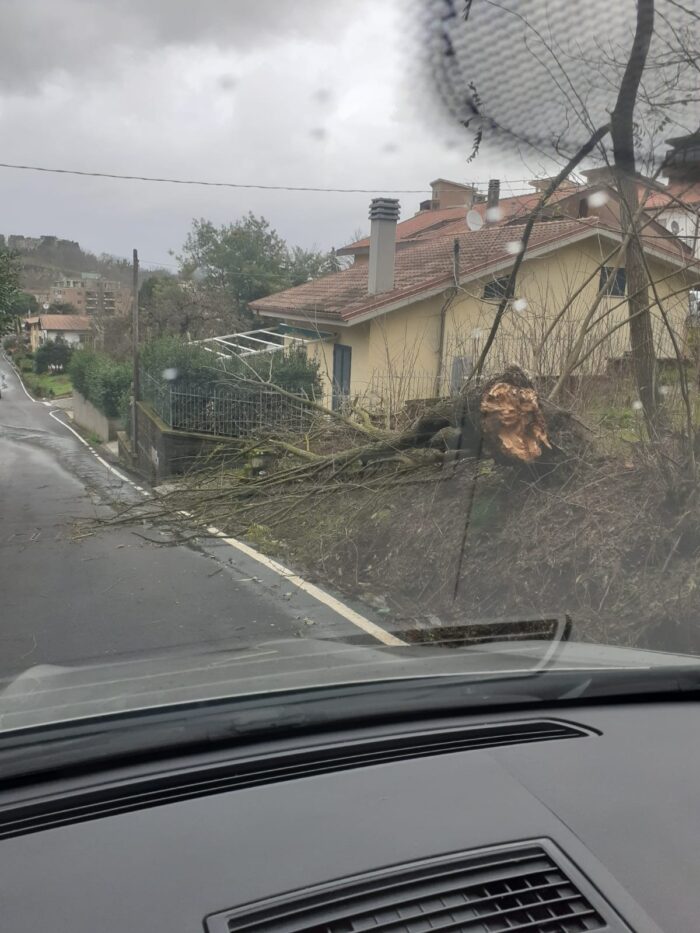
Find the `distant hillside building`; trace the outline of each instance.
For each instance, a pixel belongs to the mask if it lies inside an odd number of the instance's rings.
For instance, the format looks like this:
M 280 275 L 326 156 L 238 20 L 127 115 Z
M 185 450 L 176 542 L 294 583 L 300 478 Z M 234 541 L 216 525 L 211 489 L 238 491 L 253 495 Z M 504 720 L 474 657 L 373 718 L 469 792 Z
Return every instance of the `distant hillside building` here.
M 105 279 L 97 273 L 83 273 L 79 276 L 60 278 L 46 290 L 32 292 L 40 305 L 68 304 L 75 308 L 77 313 L 98 316 L 128 315 L 131 305 L 131 290 L 119 283 Z

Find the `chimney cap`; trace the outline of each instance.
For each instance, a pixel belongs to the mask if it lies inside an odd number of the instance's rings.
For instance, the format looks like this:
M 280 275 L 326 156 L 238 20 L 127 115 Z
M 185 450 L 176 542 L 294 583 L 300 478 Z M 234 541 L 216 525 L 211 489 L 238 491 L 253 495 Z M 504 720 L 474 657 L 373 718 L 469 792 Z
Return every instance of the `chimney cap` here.
M 487 204 L 489 208 L 497 207 L 500 199 L 500 179 L 489 179 L 488 185 Z
M 398 221 L 400 210 L 400 204 L 398 199 L 380 197 L 372 199 L 369 210 L 369 220 L 381 220 Z

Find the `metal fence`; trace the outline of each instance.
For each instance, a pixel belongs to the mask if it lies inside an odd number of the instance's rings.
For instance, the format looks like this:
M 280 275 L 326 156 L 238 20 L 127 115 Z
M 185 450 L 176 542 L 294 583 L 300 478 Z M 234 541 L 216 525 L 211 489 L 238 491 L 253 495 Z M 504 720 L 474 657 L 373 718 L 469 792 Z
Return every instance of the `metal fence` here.
M 297 434 L 309 430 L 313 412 L 304 402 L 305 395 L 297 390 L 294 396 L 290 397 L 263 383 L 236 382 L 232 379 L 204 386 L 177 382 L 168 382 L 141 371 L 141 396 L 169 427 L 178 430 L 228 437 L 246 437 L 266 432 L 282 434 L 290 433 Z

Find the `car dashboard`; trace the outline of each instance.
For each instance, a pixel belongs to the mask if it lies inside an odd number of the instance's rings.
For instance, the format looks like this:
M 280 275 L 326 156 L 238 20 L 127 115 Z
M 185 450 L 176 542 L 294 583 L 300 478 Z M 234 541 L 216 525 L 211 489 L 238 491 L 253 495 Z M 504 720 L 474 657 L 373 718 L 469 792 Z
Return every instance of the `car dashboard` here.
M 206 755 L 118 767 L 4 788 L 0 813 L 0 903 L 3 932 L 22 933 L 44 929 L 57 933 L 209 931 L 387 931 L 460 930 L 491 933 L 503 930 L 567 933 L 590 930 L 697 931 L 700 905 L 698 840 L 700 836 L 700 722 L 694 702 L 601 704 L 446 718 L 254 743 Z

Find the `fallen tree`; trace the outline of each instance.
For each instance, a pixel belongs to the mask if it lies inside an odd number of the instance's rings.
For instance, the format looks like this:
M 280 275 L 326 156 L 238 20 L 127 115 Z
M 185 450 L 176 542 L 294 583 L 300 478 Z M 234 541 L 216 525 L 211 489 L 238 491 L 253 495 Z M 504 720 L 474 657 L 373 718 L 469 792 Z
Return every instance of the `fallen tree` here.
M 578 459 L 590 442 L 590 433 L 573 415 L 541 398 L 529 377 L 516 365 L 480 384 L 469 383 L 459 396 L 435 402 L 403 431 L 391 432 L 377 428 L 359 411 L 344 414 L 326 409 L 314 402 L 307 403 L 319 412 L 319 432 L 333 435 L 326 449 L 299 446 L 298 440 L 271 436 L 256 439 L 255 450 L 267 449 L 276 463 L 272 469 L 240 475 L 216 495 L 227 495 L 237 502 L 280 492 L 289 485 L 312 481 L 318 484 L 343 481 L 360 473 L 365 480 L 368 474 L 405 472 L 456 460 L 489 458 L 506 467 L 525 468 L 538 475 L 555 465 Z

